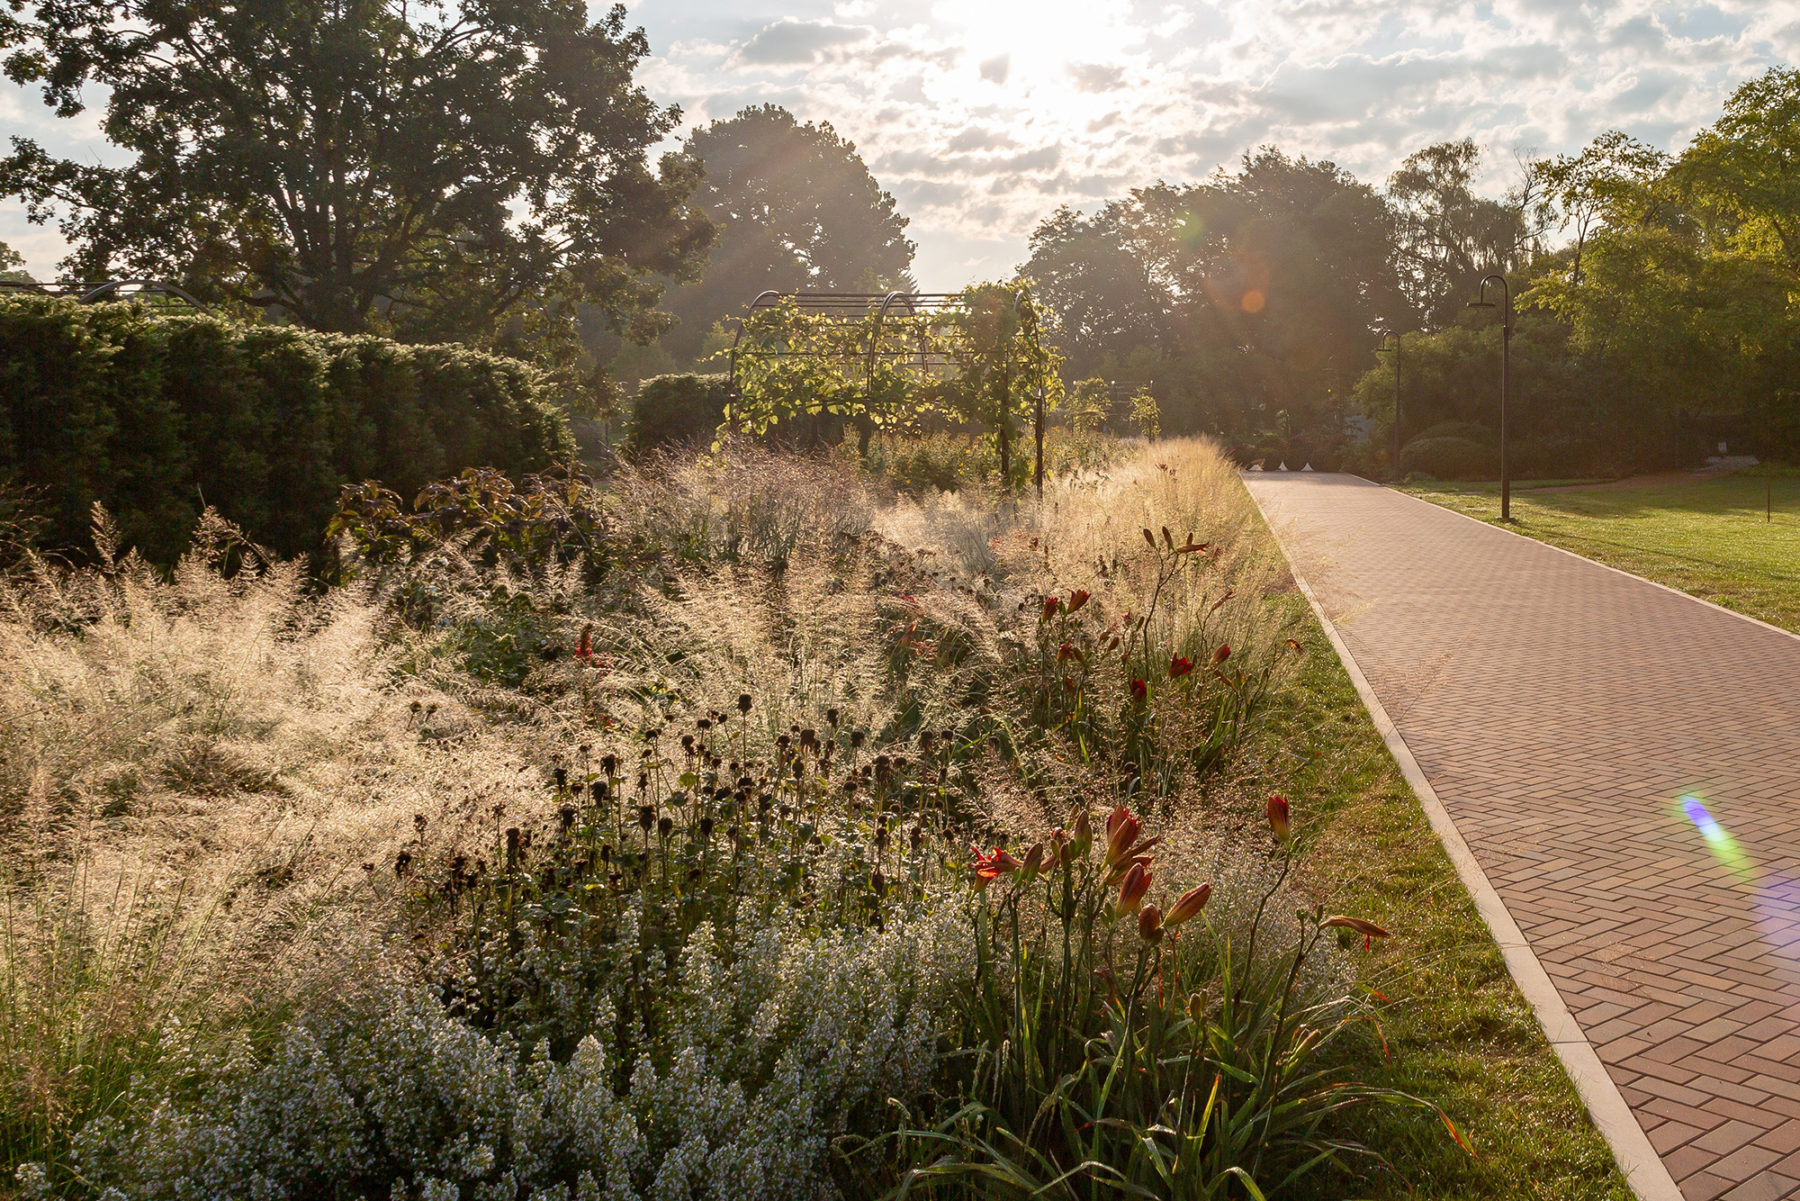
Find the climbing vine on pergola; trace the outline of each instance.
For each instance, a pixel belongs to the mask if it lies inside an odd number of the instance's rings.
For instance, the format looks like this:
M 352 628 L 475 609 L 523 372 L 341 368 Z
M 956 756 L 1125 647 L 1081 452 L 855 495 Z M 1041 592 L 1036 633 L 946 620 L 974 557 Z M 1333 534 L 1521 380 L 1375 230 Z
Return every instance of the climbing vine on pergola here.
M 763 293 L 752 302 L 728 351 L 732 394 L 725 420 L 732 429 L 760 435 L 780 426 L 833 415 L 856 427 L 864 454 L 875 431 L 904 429 L 932 411 L 978 424 L 996 439 L 1003 480 L 1009 481 L 1019 418 L 1032 417 L 1036 444 L 1034 478 L 1041 494 L 1043 478 L 1043 432 L 1046 408 L 1060 395 L 1059 357 L 1040 341 L 1038 312 L 1027 285 L 979 284 L 957 293 Z

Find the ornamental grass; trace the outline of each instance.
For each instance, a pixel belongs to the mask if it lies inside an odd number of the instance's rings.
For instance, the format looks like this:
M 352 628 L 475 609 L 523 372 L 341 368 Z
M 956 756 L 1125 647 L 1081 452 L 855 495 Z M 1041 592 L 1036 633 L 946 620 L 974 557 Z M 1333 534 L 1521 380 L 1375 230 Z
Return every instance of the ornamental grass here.
M 64 1196 L 542 1198 L 1273 1196 L 1326 1166 L 1372 1156 L 1355 1138 L 1359 1106 L 1417 1101 L 1357 1085 L 1340 1036 L 1377 1015 L 1355 978 L 1358 948 L 1386 935 L 1378 914 L 1338 915 L 1294 878 L 1308 839 L 1304 803 L 1246 802 L 1233 785 L 1232 760 L 1295 664 L 1282 567 L 1245 535 L 1254 521 L 1235 476 L 1210 444 L 1176 441 L 1103 455 L 1104 470 L 1065 472 L 1037 503 L 968 493 L 897 494 L 839 461 L 740 448 L 626 468 L 612 482 L 463 476 L 409 505 L 376 489 L 347 494 L 329 589 L 221 531 L 167 579 L 113 550 L 81 572 L 36 562 L 8 581 L 0 733 L 10 749 L 0 819 L 25 836 L 5 850 L 3 1151 L 23 1191 Z

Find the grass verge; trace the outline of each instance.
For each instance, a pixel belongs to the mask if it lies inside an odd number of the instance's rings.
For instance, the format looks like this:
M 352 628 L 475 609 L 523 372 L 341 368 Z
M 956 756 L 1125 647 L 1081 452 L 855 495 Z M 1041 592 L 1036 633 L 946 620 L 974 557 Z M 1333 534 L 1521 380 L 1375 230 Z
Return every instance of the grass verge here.
M 1792 631 L 1800 632 L 1800 472 L 1765 467 L 1718 477 L 1679 482 L 1623 483 L 1579 491 L 1513 490 L 1513 530 Z M 1486 521 L 1497 521 L 1497 484 L 1440 484 L 1404 488 L 1415 496 Z
M 1250 785 L 1285 791 L 1321 828 L 1306 874 L 1333 908 L 1372 915 L 1394 933 L 1364 960 L 1363 981 L 1389 999 L 1379 1031 L 1369 1030 L 1356 1075 L 1371 1085 L 1399 1089 L 1435 1103 L 1455 1119 L 1475 1150 L 1473 1157 L 1411 1115 L 1372 1108 L 1360 1112 L 1358 1136 L 1387 1157 L 1395 1173 L 1354 1182 L 1339 1178 L 1311 1196 L 1628 1200 L 1633 1195 L 1531 1011 L 1506 970 L 1502 956 L 1317 621 L 1297 592 L 1291 600 L 1303 617 L 1305 664 L 1272 705 L 1247 759 L 1257 774 Z

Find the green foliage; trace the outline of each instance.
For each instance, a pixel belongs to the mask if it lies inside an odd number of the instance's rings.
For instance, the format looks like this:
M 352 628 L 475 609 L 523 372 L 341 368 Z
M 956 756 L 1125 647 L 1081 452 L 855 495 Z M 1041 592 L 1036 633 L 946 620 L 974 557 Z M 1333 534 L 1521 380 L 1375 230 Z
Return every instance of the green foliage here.
M 526 365 L 454 346 L 403 346 L 374 337 L 344 338 L 273 326 L 245 326 L 208 316 L 156 318 L 132 304 L 82 306 L 67 300 L 16 298 L 0 303 L 0 462 L 10 466 L 17 484 L 42 489 L 50 525 L 46 543 L 62 549 L 85 544 L 91 507 L 98 501 L 116 516 L 124 540 L 155 562 L 173 562 L 202 508 L 212 506 L 259 542 L 284 555 L 316 550 L 344 484 L 374 478 L 407 495 L 466 467 L 491 465 L 512 474 L 541 469 L 573 453 L 566 422 L 542 397 L 539 376 Z
M 698 444 L 710 441 L 725 418 L 729 392 L 727 377 L 721 375 L 676 374 L 652 377 L 641 382 L 631 404 L 631 424 L 627 440 L 632 449 L 639 454 L 659 447 Z
M 1483 275 L 1523 268 L 1536 249 L 1529 235 L 1525 206 L 1518 198 L 1498 201 L 1475 194 L 1472 183 L 1482 153 L 1472 139 L 1433 144 L 1411 155 L 1388 182 L 1397 217 L 1400 279 L 1414 309 L 1429 326 L 1450 325 Z
M 1023 272 L 1035 281 L 1045 312 L 1045 333 L 1078 375 L 1154 383 L 1167 433 L 1215 432 L 1251 438 L 1274 430 L 1277 412 L 1288 412 L 1290 432 L 1330 428 L 1351 375 L 1368 357 L 1374 327 L 1393 328 L 1406 319 L 1407 305 L 1400 288 L 1394 214 L 1382 196 L 1330 162 L 1293 158 L 1267 148 L 1245 158 L 1237 170 L 1191 186 L 1159 184 L 1134 190 L 1089 215 L 1062 209 L 1037 227 Z
M 225 1194 L 386 1196 L 395 1191 L 504 1200 L 524 1191 L 580 1196 L 665 1196 L 704 1201 L 821 1195 L 853 1168 L 835 1161 L 836 1140 L 884 1131 L 890 1100 L 922 1097 L 940 1070 L 939 1032 L 953 992 L 970 988 L 974 958 L 958 917 L 962 890 L 947 885 L 941 841 L 919 827 L 925 815 L 889 819 L 888 801 L 929 806 L 931 759 L 893 774 L 890 757 L 854 754 L 848 729 L 770 744 L 745 713 L 715 713 L 687 733 L 644 731 L 645 756 L 582 755 L 554 770 L 553 826 L 474 825 L 468 842 L 426 852 L 425 831 L 380 868 L 399 877 L 410 928 L 442 948 L 423 971 L 428 987 L 389 986 L 300 1023 L 259 1063 L 251 1048 L 192 1064 L 188 1087 L 167 1097 L 141 1096 L 135 1122 L 89 1126 L 76 1148 L 86 1181 L 147 1200 L 183 1197 L 201 1184 Z M 867 787 L 844 789 L 831 769 L 834 757 L 854 779 L 867 766 Z
M 1194 887 L 1163 908 L 1144 901 L 1154 873 L 1157 838 L 1142 838 L 1142 821 L 1123 806 L 1113 809 L 1098 857 L 1085 809 L 1018 860 L 998 850 L 976 858 L 977 888 L 987 895 L 989 879 L 1007 881 L 977 915 L 982 956 L 975 989 L 962 1002 L 965 1040 L 979 1048 L 971 1075 L 954 1096 L 959 1105 L 938 1123 L 902 1133 L 907 1158 L 918 1161 L 897 1195 L 936 1197 L 1030 1196 L 1074 1199 L 1108 1195 L 1167 1197 L 1189 1201 L 1278 1195 L 1325 1166 L 1375 1158 L 1365 1147 L 1326 1128 L 1329 1122 L 1371 1101 L 1434 1108 L 1404 1094 L 1361 1087 L 1330 1061 L 1329 1049 L 1362 1015 L 1350 996 L 1320 996 L 1334 982 L 1315 960 L 1331 949 L 1326 930 L 1353 929 L 1370 940 L 1387 932 L 1360 920 L 1301 909 L 1293 934 L 1271 906 L 1295 862 L 1284 799 L 1280 804 L 1282 853 L 1263 881 L 1244 927 L 1212 920 L 1210 883 Z
M 1459 480 L 1492 478 L 1498 474 L 1499 456 L 1494 446 L 1462 437 L 1450 436 L 1418 437 L 1402 447 L 1400 466 L 1403 475 L 1419 474 L 1441 479 Z
M 913 258 L 914 244 L 903 235 L 908 220 L 895 211 L 895 199 L 875 182 L 853 144 L 842 139 L 829 123 L 800 123 L 781 107 L 763 104 L 698 129 L 687 140 L 686 151 L 705 171 L 694 198 L 718 230 L 718 239 L 700 279 L 672 290 L 665 305 L 680 321 L 662 342 L 680 361 L 696 361 L 703 353 L 703 339 L 717 320 L 739 316 L 762 291 L 915 291 L 905 274 Z
M 387 331 L 412 341 L 566 338 L 581 305 L 623 330 L 643 322 L 660 289 L 649 275 L 680 272 L 710 238 L 710 225 L 687 205 L 698 168 L 674 154 L 653 169 L 648 152 L 677 125 L 677 113 L 654 104 L 632 79 L 649 46 L 616 6 L 591 23 L 585 6 L 557 0 L 494 0 L 479 4 L 366 0 L 341 5 L 288 0 L 258 4 L 253 17 L 228 6 L 129 0 L 45 0 L 11 6 L 19 15 L 0 22 L 6 73 L 16 84 L 37 84 L 60 118 L 80 116 L 91 95 L 105 95 L 106 119 L 96 122 L 119 152 L 113 165 L 58 158 L 23 137 L 0 165 L 0 194 L 19 196 L 35 219 L 59 218 L 78 277 L 172 277 L 204 300 L 275 306 L 301 325 L 339 332 Z
M 1060 395 L 1060 356 L 1044 342 L 1039 305 L 1026 284 L 983 283 L 966 288 L 940 324 L 934 322 L 930 328 L 938 336 L 926 349 L 942 356 L 954 370 L 935 384 L 935 400 L 945 411 L 989 431 L 995 439 L 1003 488 L 1015 484 L 1013 448 L 1018 434 L 1018 418 L 1032 412 L 1036 403 L 1054 404 Z
M 1071 427 L 1079 433 L 1086 433 L 1100 428 L 1111 414 L 1111 390 L 1107 379 L 1091 377 L 1071 384 L 1066 390 L 1064 404 Z
M 0 281 L 29 282 L 31 278 L 24 268 L 25 259 L 4 242 L 0 242 Z
M 1140 434 L 1152 442 L 1160 436 L 1161 430 L 1162 413 L 1155 396 L 1148 388 L 1141 388 L 1130 399 L 1130 413 L 1132 422 Z
M 1466 440 L 1485 447 L 1497 447 L 1498 433 L 1491 427 L 1473 422 L 1455 420 L 1438 422 L 1418 431 L 1411 440 L 1424 440 L 1444 438 L 1454 438 Z
M 1041 397 L 1048 408 L 1060 398 L 1059 356 L 1041 343 L 1038 309 L 1027 285 L 990 283 L 970 286 L 950 305 L 922 311 L 900 310 L 837 313 L 805 309 L 790 298 L 746 316 L 737 345 L 718 354 L 734 360 L 739 396 L 727 409 L 727 422 L 737 431 L 762 436 L 780 427 L 810 422 L 815 443 L 824 417 L 854 423 L 865 456 L 876 433 L 911 428 L 933 414 L 988 430 L 994 437 L 1003 487 L 1024 482 L 1015 453 L 1019 417 L 1032 412 Z

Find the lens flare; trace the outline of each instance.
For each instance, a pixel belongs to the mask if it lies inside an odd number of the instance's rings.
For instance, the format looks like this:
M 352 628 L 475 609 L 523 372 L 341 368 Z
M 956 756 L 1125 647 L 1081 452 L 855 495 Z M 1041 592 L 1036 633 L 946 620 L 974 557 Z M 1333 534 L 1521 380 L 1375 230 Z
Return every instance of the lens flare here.
M 1697 797 L 1690 795 L 1681 797 L 1679 804 L 1682 811 L 1697 829 L 1720 864 L 1741 878 L 1750 878 L 1753 874 L 1753 867 L 1749 858 L 1738 846 L 1734 838 L 1710 813 Z

